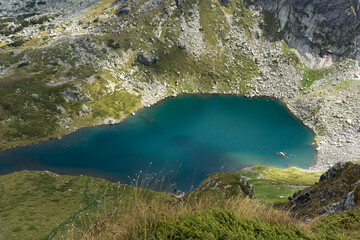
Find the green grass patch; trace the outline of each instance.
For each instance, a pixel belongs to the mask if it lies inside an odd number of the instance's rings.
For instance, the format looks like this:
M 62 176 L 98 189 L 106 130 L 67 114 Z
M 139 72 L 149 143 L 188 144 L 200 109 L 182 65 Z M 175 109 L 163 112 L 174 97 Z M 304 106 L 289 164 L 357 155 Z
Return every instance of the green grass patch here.
M 101 117 L 114 116 L 117 118 L 121 118 L 125 116 L 130 114 L 138 109 L 141 105 L 139 97 L 137 97 L 125 91 L 118 91 L 101 98 L 101 101 L 96 102 L 94 105 L 94 110 L 93 117 Z
M 98 219 L 107 216 L 107 211 L 112 212 L 116 206 L 118 208 L 129 203 L 135 197 L 134 187 L 108 182 L 104 180 L 83 176 L 62 176 L 47 172 L 37 172 L 23 171 L 0 177 L 0 225 L 2 234 L 1 236 L 3 240 L 22 239 L 47 239 L 64 234 L 64 229 L 68 229 L 68 225 L 74 224 L 81 226 L 90 222 L 94 222 Z M 137 191 L 142 192 L 141 197 L 150 200 L 158 197 L 167 198 L 168 194 L 157 193 L 147 190 L 138 189 Z
M 237 215 L 233 212 L 226 209 L 215 208 L 209 210 L 182 216 L 176 221 L 166 222 L 160 221 L 160 229 L 155 234 L 155 239 L 312 239 L 303 231 L 296 227 L 288 227 L 281 224 L 274 224 L 265 223 L 260 220 L 248 219 Z
M 258 165 L 251 169 L 256 170 L 261 173 L 267 178 L 269 179 L 276 180 L 284 182 L 291 184 L 303 185 L 306 186 L 312 185 L 319 180 L 320 176 L 323 172 L 307 172 L 306 170 L 294 167 L 284 169 L 275 167 Z
M 316 220 L 312 225 L 311 230 L 318 235 L 326 236 L 328 240 L 329 239 L 360 239 L 360 210 L 354 210 L 339 214 L 322 217 Z
M 280 206 L 288 202 L 287 198 L 295 193 L 295 192 L 313 184 L 320 179 L 321 172 L 306 172 L 305 170 L 298 168 L 287 168 L 283 169 L 269 166 L 258 165 L 244 170 L 239 171 L 240 175 L 247 177 L 249 183 L 253 184 L 256 198 L 265 203 L 270 203 L 276 206 Z
M 329 68 L 317 69 L 313 69 L 309 68 L 306 66 L 304 66 L 304 73 L 302 81 L 302 87 L 306 89 L 310 88 L 311 86 L 314 82 L 323 78 L 329 73 Z

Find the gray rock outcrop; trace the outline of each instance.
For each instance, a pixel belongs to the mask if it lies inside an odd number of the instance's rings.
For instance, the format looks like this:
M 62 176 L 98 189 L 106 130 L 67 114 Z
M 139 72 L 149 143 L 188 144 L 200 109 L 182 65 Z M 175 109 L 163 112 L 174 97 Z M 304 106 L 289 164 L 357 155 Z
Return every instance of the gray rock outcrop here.
M 248 196 L 251 198 L 255 198 L 255 193 L 252 185 L 247 182 L 245 178 L 237 173 L 225 172 L 220 172 L 211 174 L 204 179 L 200 184 L 198 188 L 193 192 L 189 195 L 198 196 L 207 196 L 222 195 L 227 197 L 236 196 L 240 194 L 244 196 Z
M 139 57 L 140 64 L 141 63 L 145 65 L 149 66 L 159 61 L 158 57 L 154 56 L 151 54 L 147 52 L 143 52 L 145 53 L 142 53 Z
M 360 0 L 293 0 L 246 0 L 247 7 L 254 6 L 276 14 L 276 18 L 272 21 L 278 21 L 278 29 L 273 29 L 273 31 L 277 31 L 282 34 L 284 38 L 290 46 L 296 48 L 302 55 L 307 64 L 311 67 L 318 68 L 330 65 L 333 62 L 343 57 L 360 58 L 358 42 L 360 42 Z
M 327 215 L 350 210 L 357 209 L 359 205 L 360 181 L 360 164 L 354 164 L 349 162 L 347 163 L 338 163 L 336 164 L 320 177 L 320 181 L 313 186 L 305 189 L 294 194 L 293 196 L 289 197 L 289 202 L 285 208 L 285 209 L 289 211 L 291 215 L 300 218 L 311 219 L 323 215 Z
M 62 94 L 66 102 L 71 101 L 83 101 L 88 102 L 93 101 L 93 100 L 88 94 L 80 92 L 81 91 L 76 91 L 69 89 L 65 89 L 67 90 L 62 91 Z

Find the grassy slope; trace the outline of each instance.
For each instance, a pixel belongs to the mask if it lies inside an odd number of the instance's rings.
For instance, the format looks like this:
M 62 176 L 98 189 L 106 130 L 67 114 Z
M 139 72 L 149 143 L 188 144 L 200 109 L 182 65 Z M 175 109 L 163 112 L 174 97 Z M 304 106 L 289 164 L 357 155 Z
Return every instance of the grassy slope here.
M 307 227 L 309 229 L 315 234 L 325 236 L 330 236 L 334 239 L 360 239 L 360 210 L 353 210 L 343 213 L 320 218 L 309 224 Z
M 117 212 L 128 207 L 129 199 L 134 200 L 137 194 L 148 199 L 169 199 L 168 195 L 144 190 L 136 191 L 131 187 L 108 182 L 104 180 L 84 176 L 78 177 L 57 175 L 46 172 L 37 172 L 23 171 L 0 177 L 0 231 L 6 239 L 21 238 L 26 235 L 31 239 L 43 238 L 52 234 L 61 234 L 65 232 L 60 227 L 73 223 L 82 229 L 95 220 L 102 217 L 117 208 Z M 287 196 L 292 194 L 292 190 L 297 190 L 303 186 L 289 186 L 286 182 L 293 184 L 310 184 L 319 174 L 308 174 L 298 169 L 283 169 L 261 166 L 252 167 L 254 172 L 241 171 L 241 174 L 253 178 L 248 181 L 254 185 L 256 197 L 262 202 L 279 204 L 285 202 Z M 207 201 L 215 203 L 220 199 L 239 193 L 226 188 L 225 195 L 221 191 L 218 195 L 213 192 L 209 195 L 207 191 L 199 193 L 195 192 L 195 196 L 206 196 Z M 219 174 L 223 185 L 236 184 L 238 173 L 231 174 Z M 268 179 L 257 179 L 259 172 L 263 174 Z M 279 195 L 283 195 L 284 199 L 279 199 Z M 293 178 L 296 174 L 300 178 Z
M 46 172 L 37 172 L 23 171 L 4 176 L 0 176 L 0 233 L 1 239 L 42 239 L 62 233 L 68 224 L 86 224 L 107 215 L 106 210 L 125 205 L 129 203 L 135 195 L 134 187 L 123 185 L 85 176 L 78 177 L 74 176 L 64 176 Z M 142 197 L 146 199 L 160 198 L 167 199 L 168 195 L 145 190 L 137 189 L 142 192 Z
M 15 56 L 8 52 L 1 57 L 0 64 L 8 67 L 12 66 L 14 68 L 0 78 L 0 121 L 4 121 L 0 131 L 0 149 L 27 144 L 53 137 L 59 137 L 79 127 L 91 125 L 100 124 L 105 117 L 110 116 L 121 119 L 137 109 L 141 106 L 139 98 L 118 87 L 114 93 L 102 96 L 108 82 L 118 82 L 107 70 L 97 71 L 95 66 L 88 64 L 79 64 L 80 59 L 72 55 L 73 45 L 64 42 L 44 49 L 29 49 Z M 95 100 L 91 102 L 75 101 L 66 102 L 61 93 L 66 89 L 74 89 L 78 83 L 88 93 Z M 48 85 L 52 79 L 75 78 L 72 82 L 54 86 Z M 89 115 L 82 117 L 77 116 L 84 104 L 94 111 Z M 60 128 L 60 119 L 71 118 L 68 129 Z M 58 59 L 73 66 L 79 63 L 78 67 L 68 68 L 58 64 Z M 31 61 L 21 65 L 16 65 L 26 54 Z M 84 80 L 93 76 L 95 80 L 93 84 L 88 84 Z M 62 106 L 65 110 L 65 115 L 60 112 L 57 106 Z M 12 119 L 8 123 L 7 119 Z
M 227 194 L 219 194 L 195 193 L 201 198 L 188 198 L 184 201 L 179 201 L 167 194 L 108 182 L 104 180 L 83 176 L 62 176 L 47 172 L 37 172 L 23 171 L 0 177 L 0 232 L 3 239 L 46 239 L 53 237 L 68 239 L 185 239 L 192 237 L 200 239 L 213 239 L 237 237 L 241 238 L 246 236 L 250 239 L 264 238 L 269 239 L 327 239 L 357 239 L 359 235 L 359 212 L 355 211 L 333 216 L 320 218 L 308 224 L 299 224 L 288 216 L 286 212 L 270 207 L 268 203 L 279 204 L 285 202 L 286 197 L 305 185 L 309 185 L 318 179 L 320 173 L 309 173 L 297 168 L 282 169 L 264 166 L 256 166 L 241 171 L 241 175 L 250 176 L 249 182 L 254 184 L 254 188 L 257 200 L 251 200 L 240 195 L 231 197 Z M 233 179 L 238 179 L 239 173 L 233 173 L 228 175 L 231 179 L 223 179 L 228 174 L 221 174 L 220 179 L 225 185 L 229 182 L 236 184 Z M 279 194 L 284 195 L 283 199 L 279 198 Z
M 313 185 L 319 178 L 321 174 L 320 172 L 306 172 L 305 170 L 297 168 L 291 168 L 283 169 L 274 167 L 258 165 L 253 167 L 247 168 L 238 172 L 243 176 L 249 177 L 248 182 L 254 185 L 256 197 L 258 199 L 265 203 L 270 203 L 279 206 L 287 202 L 287 197 L 293 195 L 293 193 L 308 186 Z
M 354 64 L 350 62 L 352 61 L 340 61 L 336 62 L 332 65 L 330 67 L 318 69 L 312 69 L 305 66 L 304 67 L 304 73 L 302 81 L 302 86 L 304 90 L 309 89 L 312 85 L 315 82 L 324 78 L 328 76 L 332 76 L 333 77 L 338 75 L 341 71 L 345 71 L 350 68 L 351 64 Z M 344 83 L 344 81 L 336 86 L 341 88 Z M 351 79 L 347 80 L 351 82 Z

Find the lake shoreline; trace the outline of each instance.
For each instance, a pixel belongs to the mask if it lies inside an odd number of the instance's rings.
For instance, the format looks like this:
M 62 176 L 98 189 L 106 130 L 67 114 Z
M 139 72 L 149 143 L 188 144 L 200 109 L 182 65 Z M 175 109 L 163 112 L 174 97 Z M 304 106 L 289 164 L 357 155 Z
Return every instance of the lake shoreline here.
M 122 122 L 135 115 L 140 111 L 162 103 L 170 99 L 175 99 L 179 97 L 190 96 L 208 97 L 215 96 L 226 96 L 243 97 L 250 100 L 264 98 L 270 101 L 279 101 L 284 106 L 288 113 L 298 121 L 304 126 L 310 130 L 315 134 L 317 133 L 311 127 L 307 125 L 293 112 L 291 110 L 288 105 L 284 100 L 273 97 L 263 96 L 250 96 L 235 94 L 230 94 L 218 93 L 182 93 L 174 95 L 170 95 L 163 98 L 153 103 L 141 107 L 132 113 L 128 115 L 121 119 L 116 119 L 116 122 L 111 123 L 107 123 L 103 122 L 101 123 L 88 126 L 79 127 L 71 131 L 64 134 L 59 135 L 59 137 L 53 137 L 39 141 L 34 141 L 30 143 L 19 146 L 11 147 L 3 149 L 0 149 L 0 154 L 7 151 L 21 148 L 25 148 L 51 141 L 58 141 L 67 136 L 75 133 L 80 130 L 91 128 L 98 127 L 108 126 L 121 124 Z M 314 144 L 316 148 L 316 159 L 315 164 L 311 167 L 310 167 L 305 170 L 314 171 L 323 171 L 326 167 L 315 168 L 318 164 L 318 150 L 317 152 L 318 145 L 314 139 L 313 145 Z
M 209 172 L 226 171 L 238 171 L 244 167 L 260 164 L 284 168 L 294 166 L 305 169 L 313 165 L 316 154 L 313 138 L 315 134 L 293 115 L 289 111 L 284 103 L 274 98 L 265 98 L 261 97 L 249 98 L 243 96 L 224 94 L 183 94 L 177 97 L 169 97 L 157 103 L 155 108 L 151 109 L 144 107 L 139 109 L 132 118 L 124 118 L 121 123 L 128 119 L 132 120 L 121 124 L 111 124 L 115 127 L 102 129 L 105 125 L 94 128 L 89 127 L 78 129 L 74 135 L 68 134 L 63 137 L 72 136 L 62 141 L 55 139 L 6 151 L 0 154 L 0 161 L 3 160 L 4 169 L 18 169 L 25 165 L 22 169 L 37 170 L 48 170 L 58 172 L 62 174 L 72 172 L 76 175 L 86 174 L 111 180 L 117 181 L 116 175 L 108 174 L 105 169 L 95 167 L 93 157 L 86 156 L 94 151 L 105 160 L 106 165 L 114 159 L 107 151 L 116 152 L 120 149 L 132 148 L 149 149 L 149 147 L 142 147 L 141 142 L 149 136 L 166 135 L 179 131 L 181 135 L 176 135 L 169 139 L 165 138 L 161 140 L 164 144 L 190 144 L 192 150 L 206 155 L 199 155 L 196 161 L 207 161 L 199 165 L 200 176 L 205 177 Z M 131 132 L 135 121 L 142 124 L 138 130 L 142 136 L 135 135 L 129 138 L 125 136 L 121 137 L 130 143 L 129 147 L 124 146 L 119 148 L 110 144 L 105 150 L 101 146 L 93 145 L 84 145 L 84 139 L 92 142 L 95 137 L 112 133 L 119 134 L 126 129 Z M 178 151 L 173 145 L 168 146 L 164 145 L 161 149 L 167 149 L 164 154 L 160 149 L 159 154 L 163 154 L 171 170 L 176 158 L 181 164 L 190 160 L 195 156 L 167 158 L 166 151 L 173 155 Z M 126 156 L 126 150 L 119 150 L 121 161 L 129 161 L 137 164 L 138 169 L 146 169 L 147 163 L 135 162 Z M 196 140 L 186 135 L 194 131 L 191 126 L 199 127 L 207 134 Z M 144 131 L 141 126 L 145 123 L 146 128 L 153 128 L 165 123 L 169 129 L 155 129 L 150 132 Z M 69 153 L 73 155 L 80 165 L 68 165 Z M 141 151 L 148 160 L 158 159 L 157 155 Z M 87 154 L 79 154 L 76 146 L 73 151 L 72 145 L 80 146 Z M 51 160 L 50 165 L 46 162 L 41 163 L 43 158 L 39 151 Z M 289 153 L 289 157 L 281 157 L 278 153 L 283 151 Z M 108 145 L 108 141 L 119 142 L 109 136 L 104 144 Z M 304 155 L 301 151 L 306 148 L 312 151 Z M 271 141 L 273 135 L 282 140 Z M 276 141 L 283 141 L 285 145 L 277 145 Z M 89 165 L 95 174 L 87 171 Z M 132 176 L 135 170 L 124 174 Z M 255 140 L 258 146 L 250 144 Z M 85 161 L 90 161 L 88 165 L 83 165 Z M 224 137 L 212 134 L 225 134 Z M 225 146 L 231 147 L 227 150 L 222 148 Z M 148 113 L 161 114 L 160 116 L 154 115 Z M 58 151 L 66 151 L 66 155 Z M 310 163 L 305 159 L 313 159 Z M 204 140 L 210 143 L 200 143 Z M 210 152 L 203 147 L 209 147 Z M 200 165 L 208 167 L 201 169 Z M 149 119 L 156 119 L 156 121 L 149 121 Z M 143 139 L 139 143 L 136 139 Z M 150 170 L 157 172 L 156 168 Z M 231 134 L 226 137 L 226 132 Z M 302 140 L 305 135 L 307 140 Z M 247 150 L 247 145 L 252 146 Z M 182 124 L 186 129 L 182 130 Z M 225 170 L 221 169 L 224 164 Z M 209 133 L 207 129 L 212 129 Z M 231 139 L 236 139 L 235 143 Z M 293 144 L 293 139 L 297 139 Z M 195 141 L 194 143 L 185 141 Z M 51 165 L 53 161 L 55 165 Z

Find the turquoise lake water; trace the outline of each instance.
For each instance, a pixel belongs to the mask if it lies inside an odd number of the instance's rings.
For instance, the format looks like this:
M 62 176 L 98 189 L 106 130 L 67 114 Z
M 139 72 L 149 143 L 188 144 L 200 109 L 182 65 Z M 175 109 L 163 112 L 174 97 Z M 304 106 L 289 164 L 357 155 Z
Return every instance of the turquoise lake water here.
M 315 134 L 290 114 L 281 102 L 263 98 L 249 99 L 243 97 L 215 95 L 211 96 L 199 96 L 190 95 L 168 99 L 150 108 L 143 109 L 117 125 L 95 127 L 82 129 L 61 139 L 10 150 L 0 153 L 0 175 L 24 169 L 33 170 L 48 170 L 64 174 L 81 174 L 101 177 L 127 184 L 141 171 L 143 176 L 148 173 L 158 179 L 166 175 L 165 184 L 169 185 L 169 181 L 176 183 L 178 189 L 189 191 L 193 185 L 194 189 L 210 173 L 220 171 L 235 171 L 250 165 L 261 164 L 283 167 L 295 166 L 305 168 L 312 166 L 315 162 L 316 151 L 313 143 Z M 286 158 L 279 156 L 279 151 L 287 154 Z

